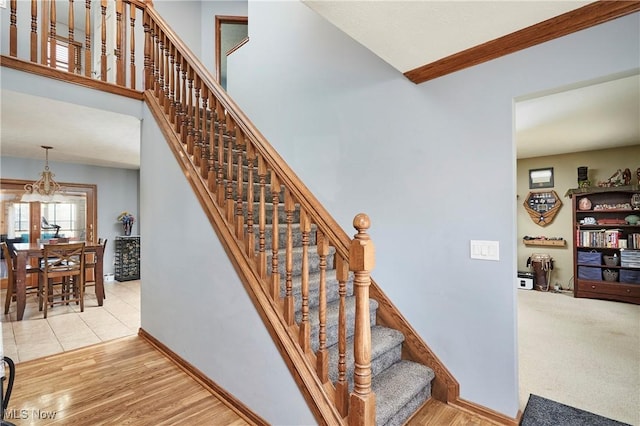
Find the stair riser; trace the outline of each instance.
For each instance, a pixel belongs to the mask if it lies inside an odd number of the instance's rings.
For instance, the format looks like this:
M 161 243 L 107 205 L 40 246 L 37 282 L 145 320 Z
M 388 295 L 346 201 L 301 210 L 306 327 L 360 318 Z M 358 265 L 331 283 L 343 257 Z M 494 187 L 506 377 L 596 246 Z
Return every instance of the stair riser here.
M 383 371 L 395 363 L 401 360 L 402 354 L 402 344 L 400 344 L 385 352 L 379 356 L 371 360 L 371 369 L 372 377 Z M 352 351 L 348 351 L 346 363 L 347 369 L 346 374 L 349 392 L 353 390 L 354 379 L 353 374 L 355 367 Z M 330 358 L 329 364 L 330 371 L 329 375 L 330 379 L 333 383 L 336 383 L 338 378 L 338 373 L 337 369 L 338 365 L 338 359 Z M 352 347 L 348 345 L 349 350 Z

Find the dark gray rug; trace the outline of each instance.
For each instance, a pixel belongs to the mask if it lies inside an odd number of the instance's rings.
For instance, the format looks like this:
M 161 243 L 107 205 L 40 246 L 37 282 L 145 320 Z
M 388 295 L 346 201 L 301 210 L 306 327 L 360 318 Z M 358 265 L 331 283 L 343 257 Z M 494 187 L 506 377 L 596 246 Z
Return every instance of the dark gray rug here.
M 530 394 L 530 396 L 521 419 L 520 426 L 629 426 L 630 425 L 601 416 L 579 409 L 553 401 L 536 395 Z

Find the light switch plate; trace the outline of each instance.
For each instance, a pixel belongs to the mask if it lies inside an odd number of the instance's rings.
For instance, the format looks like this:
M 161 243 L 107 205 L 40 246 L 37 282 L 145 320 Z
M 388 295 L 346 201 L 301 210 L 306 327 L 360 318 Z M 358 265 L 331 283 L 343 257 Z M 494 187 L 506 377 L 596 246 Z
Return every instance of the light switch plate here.
M 490 260 L 499 261 L 499 241 L 477 240 L 470 240 L 470 257 L 473 259 L 486 260 Z

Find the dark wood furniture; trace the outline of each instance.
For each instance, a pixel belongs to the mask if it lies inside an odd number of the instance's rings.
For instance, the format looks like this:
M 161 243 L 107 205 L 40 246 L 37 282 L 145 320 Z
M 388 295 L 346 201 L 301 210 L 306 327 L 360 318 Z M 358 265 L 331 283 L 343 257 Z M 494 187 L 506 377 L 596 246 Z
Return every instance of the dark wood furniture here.
M 115 239 L 115 280 L 120 281 L 125 281 L 140 279 L 140 236 L 117 236 Z
M 10 248 L 7 242 L 1 242 L 0 245 L 2 250 L 3 258 L 6 264 L 8 281 L 7 284 L 7 290 L 5 296 L 5 315 L 9 313 L 11 301 L 17 300 L 16 295 L 16 257 L 17 257 L 12 243 Z M 33 284 L 25 286 L 25 294 L 37 293 L 39 288 L 37 281 Z M 34 268 L 27 264 L 26 274 L 35 273 L 39 272 L 39 268 Z
M 594 188 L 583 188 L 571 190 L 567 193 L 573 197 L 574 253 L 574 297 L 603 299 L 640 304 L 640 264 L 629 260 L 640 257 L 640 223 L 630 223 L 625 219 L 635 215 L 640 216 L 640 210 L 634 208 L 631 202 L 632 195 L 640 193 L 640 188 L 636 186 Z
M 44 244 L 42 265 L 40 269 L 40 279 L 41 285 L 39 291 L 39 308 L 44 311 L 44 318 L 47 319 L 48 307 L 57 304 L 67 304 L 75 302 L 79 304 L 81 312 L 84 312 L 84 285 L 85 263 L 85 242 L 78 243 Z M 59 300 L 56 300 L 55 287 L 59 288 Z
M 91 287 L 95 287 L 97 274 L 96 271 L 97 257 L 95 253 L 91 252 L 87 252 L 85 256 L 85 277 L 84 288 Z M 107 243 L 107 239 L 98 238 L 98 244 L 102 244 L 103 248 L 103 253 L 105 252 Z M 103 297 L 106 298 L 106 292 Z
M 44 255 L 44 251 L 43 244 L 35 243 L 15 243 L 14 246 L 16 253 L 16 268 L 15 272 L 16 280 L 17 320 L 19 321 L 23 319 L 26 302 L 27 272 L 27 267 L 30 259 L 41 259 Z M 85 252 L 92 252 L 96 253 L 97 261 L 95 269 L 96 277 L 96 294 L 99 306 L 103 305 L 104 292 L 103 273 L 103 245 L 91 242 L 85 242 Z

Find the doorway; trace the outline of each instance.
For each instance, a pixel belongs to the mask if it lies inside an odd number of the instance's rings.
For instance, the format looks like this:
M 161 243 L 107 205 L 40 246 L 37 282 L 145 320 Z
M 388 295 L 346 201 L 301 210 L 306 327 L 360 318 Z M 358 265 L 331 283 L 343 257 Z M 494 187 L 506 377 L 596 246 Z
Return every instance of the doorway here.
M 241 16 L 229 16 L 215 15 L 215 61 L 216 79 L 226 91 L 227 85 L 227 57 L 241 46 L 248 41 L 248 18 Z

